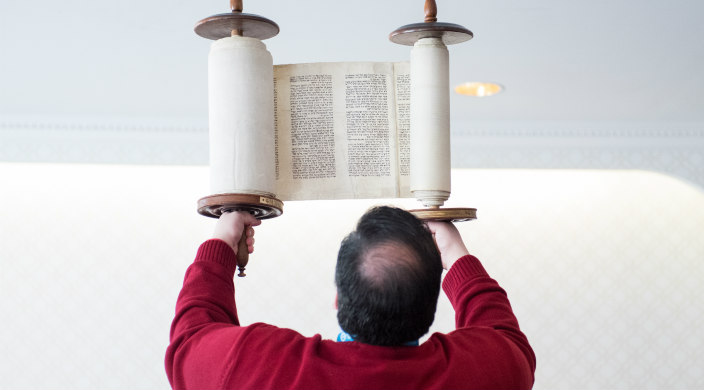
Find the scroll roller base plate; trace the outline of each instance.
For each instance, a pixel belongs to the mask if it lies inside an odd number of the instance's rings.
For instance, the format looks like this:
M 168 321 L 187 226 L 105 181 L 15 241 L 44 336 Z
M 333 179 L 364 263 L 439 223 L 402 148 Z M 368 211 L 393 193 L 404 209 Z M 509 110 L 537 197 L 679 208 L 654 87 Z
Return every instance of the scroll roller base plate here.
M 407 210 L 412 214 L 422 221 L 451 222 L 460 222 L 472 220 L 477 218 L 476 214 L 477 208 L 429 208 L 427 209 L 419 209 Z
M 223 212 L 230 211 L 248 211 L 258 219 L 266 219 L 280 216 L 283 212 L 283 202 L 275 197 L 262 195 L 229 193 L 212 195 L 201 198 L 198 202 L 198 213 L 202 215 L 214 218 L 219 218 Z
M 216 40 L 231 36 L 233 30 L 239 31 L 240 35 L 247 37 L 256 38 L 260 40 L 264 40 L 276 36 L 279 32 L 279 26 L 271 20 L 261 16 L 253 14 L 232 12 L 230 13 L 217 14 L 201 20 L 195 26 L 194 31 L 202 37 L 209 39 Z
M 473 33 L 469 30 L 458 24 L 435 22 L 429 23 L 415 23 L 402 26 L 390 33 L 389 38 L 392 42 L 403 45 L 413 46 L 419 40 L 423 38 L 441 38 L 445 45 L 449 45 L 464 42 L 473 38 Z

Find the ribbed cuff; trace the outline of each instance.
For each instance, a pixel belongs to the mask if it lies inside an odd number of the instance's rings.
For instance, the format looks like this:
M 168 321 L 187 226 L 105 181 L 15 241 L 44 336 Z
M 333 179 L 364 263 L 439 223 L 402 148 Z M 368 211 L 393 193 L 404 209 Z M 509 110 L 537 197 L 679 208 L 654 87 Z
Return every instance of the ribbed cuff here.
M 488 274 L 479 260 L 475 257 L 471 255 L 465 255 L 459 259 L 454 263 L 445 277 L 442 284 L 443 289 L 449 297 L 463 282 L 482 276 L 488 276 Z
M 235 253 L 231 247 L 223 241 L 219 239 L 211 239 L 204 242 L 199 248 L 196 255 L 195 262 L 211 262 L 219 264 L 234 272 L 237 265 L 237 261 Z

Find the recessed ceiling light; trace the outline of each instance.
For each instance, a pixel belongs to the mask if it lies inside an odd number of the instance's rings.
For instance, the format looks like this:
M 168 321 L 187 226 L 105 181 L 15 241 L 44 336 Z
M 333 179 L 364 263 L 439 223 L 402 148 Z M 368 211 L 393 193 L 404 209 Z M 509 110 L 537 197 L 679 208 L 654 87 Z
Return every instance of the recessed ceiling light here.
M 455 87 L 455 92 L 462 95 L 481 97 L 491 96 L 496 94 L 502 91 L 503 87 L 501 85 L 493 83 L 477 82 L 466 82 Z

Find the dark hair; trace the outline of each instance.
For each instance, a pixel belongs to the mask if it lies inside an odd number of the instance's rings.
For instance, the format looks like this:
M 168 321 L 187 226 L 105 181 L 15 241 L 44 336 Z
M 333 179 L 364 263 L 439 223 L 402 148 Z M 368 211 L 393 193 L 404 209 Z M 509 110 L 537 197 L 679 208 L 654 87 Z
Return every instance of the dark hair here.
M 335 278 L 338 294 L 338 321 L 341 328 L 356 340 L 367 344 L 393 346 L 416 340 L 427 332 L 434 319 L 440 287 L 442 268 L 440 256 L 431 234 L 424 223 L 408 212 L 394 207 L 380 206 L 368 210 L 360 219 L 355 230 L 342 241 L 338 254 Z

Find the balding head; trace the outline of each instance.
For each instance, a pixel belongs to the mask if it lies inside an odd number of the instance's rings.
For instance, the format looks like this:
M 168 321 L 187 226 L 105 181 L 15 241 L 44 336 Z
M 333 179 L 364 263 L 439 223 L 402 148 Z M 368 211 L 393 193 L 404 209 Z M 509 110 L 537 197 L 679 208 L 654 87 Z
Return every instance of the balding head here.
M 358 341 L 378 345 L 400 345 L 418 338 L 426 333 L 433 321 L 439 293 L 442 264 L 431 234 L 422 222 L 406 211 L 390 207 L 376 207 L 368 211 L 360 220 L 355 230 L 344 239 L 339 250 L 336 271 L 336 282 L 338 289 L 338 320 L 341 327 Z
M 372 286 L 382 286 L 392 282 L 403 273 L 412 273 L 418 276 L 423 272 L 420 262 L 420 257 L 404 244 L 397 242 L 388 241 L 377 244 L 372 247 L 367 249 L 362 255 L 359 267 L 360 267 L 361 277 L 368 281 Z

